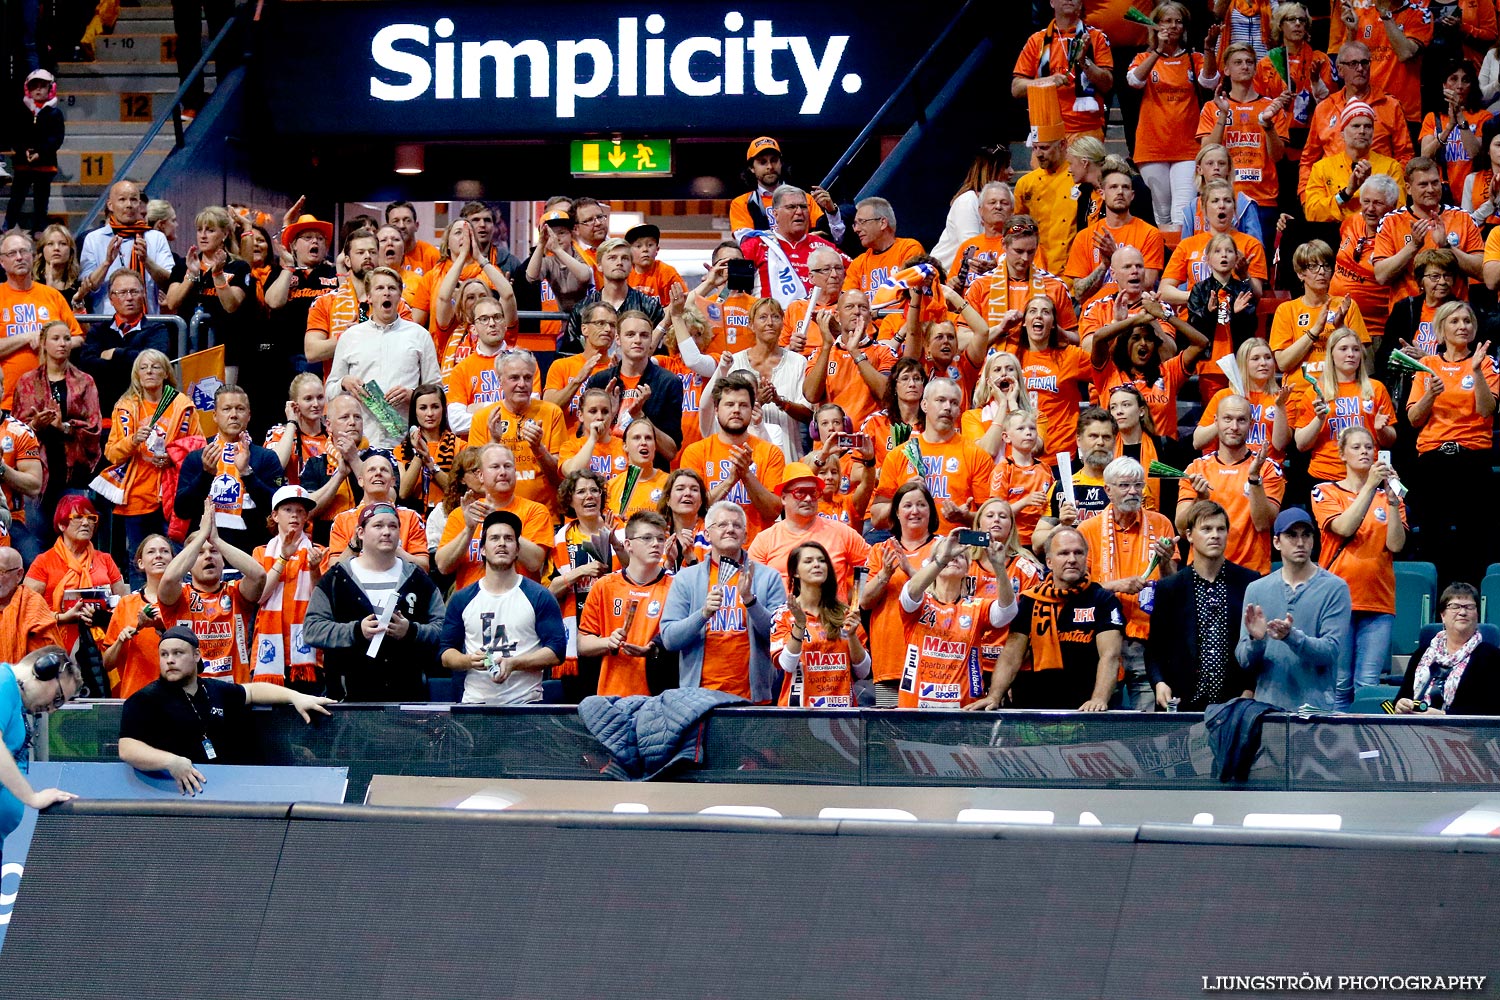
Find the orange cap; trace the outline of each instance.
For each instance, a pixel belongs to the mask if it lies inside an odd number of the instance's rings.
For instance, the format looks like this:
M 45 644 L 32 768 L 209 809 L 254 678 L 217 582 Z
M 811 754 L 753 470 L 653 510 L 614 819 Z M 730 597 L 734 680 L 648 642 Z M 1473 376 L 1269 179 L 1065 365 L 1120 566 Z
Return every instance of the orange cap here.
M 811 467 L 804 463 L 798 462 L 786 464 L 782 481 L 772 488 L 776 495 L 781 496 L 784 490 L 794 483 L 801 481 L 814 481 L 821 489 L 822 481 Z
M 774 138 L 767 136 L 755 138 L 749 145 L 746 156 L 746 160 L 754 160 L 757 156 L 766 151 L 774 151 L 779 155 L 781 151 L 778 143 Z

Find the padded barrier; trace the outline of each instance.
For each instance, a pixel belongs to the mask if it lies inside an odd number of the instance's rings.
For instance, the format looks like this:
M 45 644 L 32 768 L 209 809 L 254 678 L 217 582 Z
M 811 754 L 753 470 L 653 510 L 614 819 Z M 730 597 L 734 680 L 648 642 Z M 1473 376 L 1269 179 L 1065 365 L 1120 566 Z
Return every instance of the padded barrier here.
M 652 997 L 1011 998 L 1201 997 L 1203 975 L 1492 974 L 1500 911 L 1479 887 L 1500 881 L 1500 842 L 1475 838 L 1406 838 L 1167 827 L 1067 829 L 642 816 L 518 815 L 337 806 L 248 809 L 196 805 L 73 803 L 41 816 L 25 891 L 15 909 L 0 997 L 408 1000 L 412 997 L 475 998 Z M 1394 881 L 1421 892 L 1390 892 Z
M 708 723 L 705 766 L 676 773 L 673 780 L 855 785 L 984 786 L 1167 789 L 1220 788 L 1200 714 L 859 711 L 824 712 L 758 708 L 717 709 Z M 361 802 L 373 774 L 511 778 L 600 779 L 608 757 L 568 705 L 506 709 L 454 706 L 341 705 L 308 725 L 289 709 L 258 709 L 257 724 L 265 764 L 343 766 L 349 769 L 348 802 Z M 1500 788 L 1500 719 L 1446 717 L 1441 723 L 1406 716 L 1297 716 L 1274 713 L 1265 720 L 1261 752 L 1244 787 L 1261 790 L 1374 791 Z M 119 702 L 95 702 L 49 716 L 49 760 L 117 760 Z

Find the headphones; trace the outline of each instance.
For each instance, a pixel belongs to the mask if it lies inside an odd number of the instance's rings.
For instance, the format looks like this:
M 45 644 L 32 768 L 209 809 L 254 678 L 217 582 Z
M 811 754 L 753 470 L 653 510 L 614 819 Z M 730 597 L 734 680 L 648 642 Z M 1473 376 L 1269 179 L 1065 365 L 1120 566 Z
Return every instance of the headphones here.
M 855 431 L 852 421 L 846 414 L 843 418 L 843 433 L 849 434 Z M 815 418 L 810 429 L 810 436 L 812 441 L 820 441 L 820 431 Z
M 70 665 L 71 660 L 65 653 L 53 652 L 40 657 L 33 666 L 32 673 L 36 680 L 45 682 L 57 679 L 64 667 Z

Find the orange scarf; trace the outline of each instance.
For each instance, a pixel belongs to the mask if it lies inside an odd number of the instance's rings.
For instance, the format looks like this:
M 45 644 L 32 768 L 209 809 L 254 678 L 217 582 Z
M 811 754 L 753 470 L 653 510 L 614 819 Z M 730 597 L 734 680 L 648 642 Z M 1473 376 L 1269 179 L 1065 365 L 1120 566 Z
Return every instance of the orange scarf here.
M 290 555 L 285 554 L 279 534 L 257 552 L 258 560 L 268 572 L 279 557 L 287 560 L 277 585 L 264 595 L 256 616 L 257 647 L 252 680 L 280 684 L 316 681 L 318 658 L 316 651 L 305 643 L 303 629 L 313 589 L 312 573 L 309 562 L 313 541 L 304 533 Z
M 1086 574 L 1075 587 L 1064 588 L 1057 586 L 1054 576 L 1049 576 L 1034 587 L 1023 593 L 1033 601 L 1033 608 L 1030 632 L 1030 644 L 1034 670 L 1039 671 L 1063 668 L 1064 664 L 1059 637 L 1059 615 L 1066 599 L 1087 589 L 1091 583 Z

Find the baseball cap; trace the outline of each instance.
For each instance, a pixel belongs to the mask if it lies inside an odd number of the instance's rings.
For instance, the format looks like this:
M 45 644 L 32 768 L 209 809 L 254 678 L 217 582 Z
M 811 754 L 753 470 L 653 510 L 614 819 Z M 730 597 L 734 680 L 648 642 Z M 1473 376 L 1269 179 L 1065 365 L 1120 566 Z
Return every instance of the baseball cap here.
M 660 241 L 661 232 L 658 226 L 651 224 L 643 224 L 634 227 L 626 232 L 624 238 L 626 242 L 632 244 L 640 239 L 649 238 Z
M 556 225 L 566 227 L 572 227 L 574 223 L 570 213 L 566 210 L 562 208 L 553 208 L 544 213 L 540 220 L 542 224 Z
M 799 462 L 786 464 L 782 481 L 773 488 L 776 495 L 781 496 L 786 488 L 800 481 L 811 481 L 821 488 L 823 482 L 809 465 Z
M 161 635 L 159 642 L 164 642 L 170 639 L 180 640 L 188 644 L 196 650 L 199 646 L 199 640 L 191 628 L 186 625 L 178 625 L 165 630 Z
M 369 504 L 362 508 L 359 515 L 357 527 L 363 529 L 373 517 L 383 514 L 389 514 L 400 518 L 396 507 L 392 503 L 382 501 Z
M 772 151 L 779 155 L 781 151 L 778 143 L 774 138 L 767 136 L 754 138 L 749 145 L 746 156 L 746 160 L 753 160 L 763 152 Z
M 273 496 L 272 503 L 272 510 L 278 509 L 285 502 L 297 502 L 303 504 L 310 511 L 315 508 L 315 503 L 310 493 L 298 485 L 285 485 L 277 490 Z
M 1282 534 L 1299 524 L 1306 525 L 1310 528 L 1315 529 L 1315 524 L 1308 512 L 1299 507 L 1291 507 L 1281 511 L 1275 519 L 1273 530 L 1274 535 Z
M 506 524 L 512 527 L 518 539 L 523 536 L 523 528 L 521 520 L 516 514 L 506 510 L 496 510 L 487 515 L 483 523 L 479 534 L 481 539 L 485 538 L 490 527 L 496 524 Z

